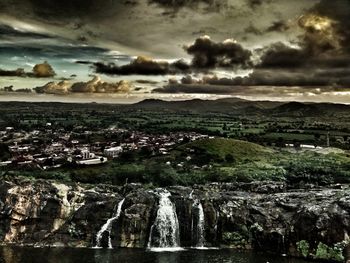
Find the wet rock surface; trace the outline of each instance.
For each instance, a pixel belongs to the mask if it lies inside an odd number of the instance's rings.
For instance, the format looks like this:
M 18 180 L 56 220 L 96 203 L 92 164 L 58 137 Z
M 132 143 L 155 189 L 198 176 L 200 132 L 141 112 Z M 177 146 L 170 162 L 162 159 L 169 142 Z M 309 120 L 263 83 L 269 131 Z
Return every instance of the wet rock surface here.
M 303 190 L 287 190 L 283 184 L 254 182 L 250 184 L 221 184 L 199 185 L 192 187 L 168 187 L 167 189 L 171 194 L 170 199 L 175 206 L 179 225 L 180 245 L 187 247 L 194 246 L 198 239 L 193 233 L 197 223 L 198 207 L 193 202 L 200 202 L 204 216 L 204 246 L 215 246 L 262 250 L 287 255 L 339 261 L 345 261 L 349 253 L 350 211 L 350 190 L 348 186 Z M 0 238 L 4 244 L 13 243 L 23 245 L 48 246 L 92 247 L 96 245 L 96 234 L 107 220 L 113 216 L 120 201 L 125 198 L 119 218 L 113 222 L 110 236 L 113 247 L 146 247 L 149 241 L 150 229 L 156 217 L 159 198 L 152 189 L 146 189 L 141 185 L 130 185 L 119 187 L 104 185 L 83 185 L 73 184 L 69 185 L 47 181 L 14 180 L 0 182 Z M 107 235 L 103 235 L 101 245 L 107 246 Z

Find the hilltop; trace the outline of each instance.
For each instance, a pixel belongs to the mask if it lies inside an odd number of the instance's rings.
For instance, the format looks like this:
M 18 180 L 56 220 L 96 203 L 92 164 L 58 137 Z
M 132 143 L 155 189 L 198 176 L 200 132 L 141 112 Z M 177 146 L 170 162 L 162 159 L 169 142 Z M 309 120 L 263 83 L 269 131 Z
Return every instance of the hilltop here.
M 338 115 L 347 116 L 350 111 L 350 105 L 327 103 L 296 102 L 260 101 L 253 101 L 236 98 L 223 98 L 225 99 L 209 100 L 204 100 L 198 99 L 179 101 L 166 101 L 158 99 L 147 99 L 137 103 L 126 106 L 133 108 L 149 110 L 185 111 L 196 112 L 214 112 L 235 114 L 240 115 L 244 114 L 249 115 L 289 116 L 298 117 L 311 116 L 309 117 L 322 116 L 333 116 Z
M 226 160 L 228 158 L 233 158 L 232 160 L 240 161 L 247 160 L 255 160 L 262 159 L 275 152 L 271 149 L 254 143 L 232 139 L 224 138 L 214 138 L 212 139 L 205 139 L 192 142 L 188 143 L 177 148 L 177 150 L 191 152 L 195 154 L 193 155 L 198 155 L 202 156 L 206 155 L 218 160 Z
M 202 113 L 221 113 L 233 115 L 265 116 L 288 117 L 317 117 L 321 116 L 328 117 L 341 116 L 345 117 L 349 116 L 350 109 L 350 105 L 329 103 L 291 102 L 267 101 L 253 101 L 236 98 L 222 98 L 224 99 L 209 100 L 197 99 L 177 101 L 169 101 L 158 99 L 146 99 L 133 104 L 94 103 L 73 103 L 51 102 L 0 102 L 3 110 L 26 110 L 29 106 L 34 110 L 40 110 L 44 109 L 56 111 L 58 107 L 61 110 L 104 110 L 133 111 L 137 110 L 152 111 L 163 111 L 175 113 L 177 112 Z
M 282 102 L 260 101 L 251 101 L 238 98 L 223 98 L 225 99 L 207 100 L 197 99 L 178 101 L 166 101 L 158 99 L 147 99 L 135 104 L 131 105 L 131 107 L 146 109 L 151 110 L 158 109 L 162 109 L 180 111 L 180 110 L 202 112 L 241 112 L 246 110 L 251 112 L 251 108 L 255 108 L 256 112 L 273 108 L 279 106 L 283 104 Z

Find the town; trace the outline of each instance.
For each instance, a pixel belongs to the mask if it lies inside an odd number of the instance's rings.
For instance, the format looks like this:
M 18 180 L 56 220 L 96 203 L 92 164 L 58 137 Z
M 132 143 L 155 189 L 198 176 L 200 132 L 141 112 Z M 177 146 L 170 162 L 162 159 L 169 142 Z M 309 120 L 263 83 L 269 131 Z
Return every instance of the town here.
M 135 151 L 147 151 L 150 156 L 155 155 L 167 155 L 172 148 L 176 145 L 209 137 L 208 136 L 193 132 L 174 132 L 166 134 L 148 134 L 138 131 L 132 131 L 113 127 L 96 131 L 85 130 L 78 128 L 72 131 L 67 131 L 63 128 L 57 130 L 53 129 L 51 122 L 46 124 L 43 128 L 28 132 L 23 130 L 19 130 L 12 127 L 7 127 L 2 131 L 0 131 L 0 141 L 5 147 L 4 152 L 8 154 L 8 159 L 4 161 L 0 162 L 0 166 L 4 166 L 14 168 L 35 168 L 44 170 L 54 168 L 59 168 L 66 164 L 73 164 L 79 166 L 96 165 L 105 163 L 120 156 L 124 153 Z

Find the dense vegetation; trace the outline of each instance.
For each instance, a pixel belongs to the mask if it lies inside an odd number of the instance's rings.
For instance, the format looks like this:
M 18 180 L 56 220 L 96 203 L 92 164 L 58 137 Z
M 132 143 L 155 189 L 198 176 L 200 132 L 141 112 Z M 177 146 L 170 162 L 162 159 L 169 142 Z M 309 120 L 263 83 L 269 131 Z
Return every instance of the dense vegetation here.
M 2 143 L 0 143 L 0 161 L 4 161 L 9 159 L 8 158 L 12 155 L 11 154 L 7 145 Z
M 132 130 L 138 130 L 147 133 L 167 133 L 177 131 L 194 131 L 205 134 L 253 142 L 264 145 L 273 145 L 282 146 L 287 143 L 294 144 L 309 144 L 323 146 L 327 146 L 327 134 L 331 146 L 350 150 L 350 106 L 337 104 L 306 104 L 293 102 L 288 103 L 261 101 L 248 101 L 236 99 L 222 99 L 214 101 L 205 101 L 199 100 L 172 102 L 168 102 L 156 100 L 147 100 L 133 105 L 91 104 L 38 103 L 2 102 L 0 109 L 0 129 L 9 126 L 29 131 L 43 127 L 48 122 L 52 123 L 52 129 L 58 129 L 62 128 L 68 131 L 73 131 L 79 129 L 94 130 L 106 128 L 112 126 Z M 104 139 L 90 137 L 86 139 L 90 141 Z
M 215 101 L 204 101 L 198 100 L 178 102 L 168 102 L 156 100 L 149 100 L 130 106 L 99 104 L 30 103 L 1 102 L 0 110 L 0 129 L 10 126 L 27 131 L 45 129 L 47 122 L 51 123 L 53 130 L 62 129 L 72 134 L 73 138 L 83 143 L 110 141 L 121 141 L 121 138 L 108 137 L 112 134 L 98 132 L 85 135 L 84 131 L 99 131 L 105 128 L 114 127 L 151 134 L 165 134 L 176 131 L 193 131 L 216 136 L 221 138 L 186 143 L 175 148 L 167 155 L 154 156 L 146 148 L 136 152 L 125 152 L 117 159 L 102 165 L 91 167 L 77 167 L 68 163 L 59 169 L 51 170 L 22 170 L 6 171 L 4 167 L 1 175 L 9 177 L 16 175 L 22 175 L 34 178 L 43 178 L 86 183 L 109 183 L 119 185 L 134 182 L 163 186 L 176 184 L 189 185 L 210 182 L 249 182 L 255 180 L 275 180 L 287 182 L 291 188 L 309 184 L 323 185 L 334 183 L 350 183 L 350 159 L 347 151 L 350 147 L 350 106 L 333 104 L 313 104 L 270 102 L 255 102 L 236 99 L 223 99 Z M 283 147 L 288 143 L 296 146 L 303 144 L 326 146 L 329 141 L 330 146 L 345 149 L 344 153 L 323 154 L 311 151 L 291 153 Z M 0 143 L 0 160 L 7 160 L 10 154 L 7 147 L 7 141 Z M 51 142 L 53 136 L 38 138 L 39 143 Z M 14 138 L 8 137 L 9 142 Z
M 91 167 L 79 167 L 79 169 L 73 169 L 68 164 L 60 169 L 47 171 L 7 171 L 4 176 L 10 177 L 18 175 L 34 178 L 41 178 L 94 184 L 99 183 L 121 185 L 128 183 L 141 183 L 157 186 L 201 184 L 211 182 L 249 182 L 257 180 L 265 180 L 284 181 L 288 183 L 289 187 L 303 187 L 308 184 L 325 185 L 336 183 L 350 183 L 350 156 L 345 154 L 322 154 L 310 151 L 293 153 L 283 150 L 270 148 L 247 142 L 223 138 L 207 139 L 188 143 L 175 148 L 169 155 L 161 156 L 150 156 L 145 151 L 133 152 L 127 152 L 116 160 L 103 165 Z

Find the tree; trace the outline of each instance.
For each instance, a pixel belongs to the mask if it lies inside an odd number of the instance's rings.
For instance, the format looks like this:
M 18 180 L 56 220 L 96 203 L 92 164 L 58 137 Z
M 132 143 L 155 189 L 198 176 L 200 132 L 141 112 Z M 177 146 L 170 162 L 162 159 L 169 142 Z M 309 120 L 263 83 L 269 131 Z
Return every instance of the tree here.
M 293 144 L 294 148 L 298 150 L 299 149 L 301 148 L 301 143 L 299 141 L 295 140 L 293 140 Z
M 233 163 L 235 160 L 233 155 L 231 154 L 226 154 L 225 159 L 225 161 L 229 163 Z
M 285 147 L 286 145 L 285 146 L 285 142 L 283 138 L 284 137 L 280 137 L 277 139 L 276 146 L 281 147 Z
M 6 144 L 2 143 L 0 143 L 0 159 L 1 161 L 5 161 L 9 159 L 11 156 L 11 152 L 10 154 L 9 148 Z

